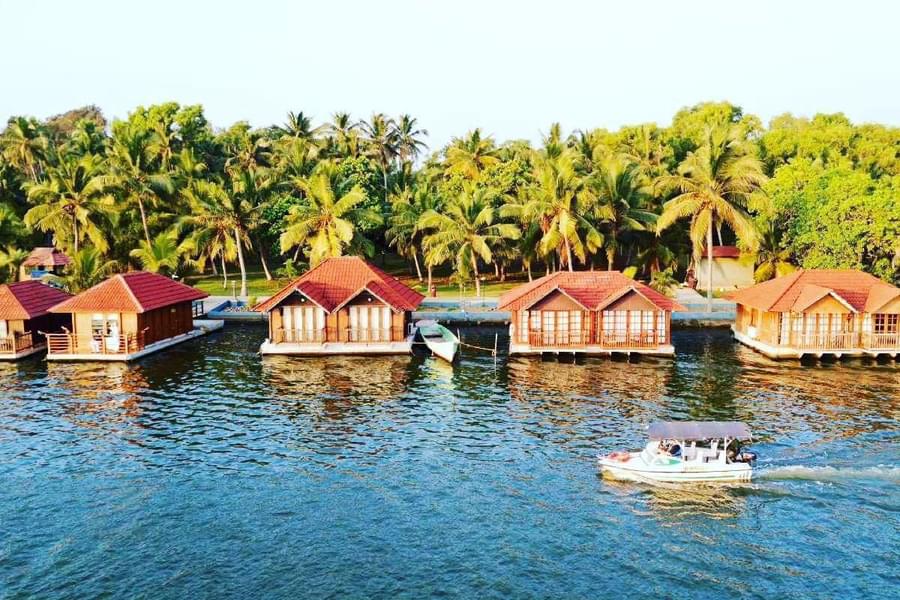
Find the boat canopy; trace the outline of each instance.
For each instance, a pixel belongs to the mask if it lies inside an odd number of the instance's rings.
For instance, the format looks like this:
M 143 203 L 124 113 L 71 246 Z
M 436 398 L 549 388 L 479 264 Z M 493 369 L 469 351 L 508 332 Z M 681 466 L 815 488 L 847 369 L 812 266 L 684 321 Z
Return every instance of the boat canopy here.
M 656 440 L 663 439 L 700 440 L 718 438 L 750 439 L 750 429 L 745 424 L 738 422 L 723 422 L 705 421 L 701 422 L 687 421 L 656 422 L 649 425 L 649 438 Z

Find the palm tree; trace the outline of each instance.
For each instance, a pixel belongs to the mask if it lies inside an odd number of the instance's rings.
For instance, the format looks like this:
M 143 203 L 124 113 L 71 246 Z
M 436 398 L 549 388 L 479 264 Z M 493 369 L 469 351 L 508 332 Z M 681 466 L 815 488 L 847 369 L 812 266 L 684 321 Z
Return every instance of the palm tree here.
M 334 147 L 336 154 L 340 156 L 358 156 L 359 150 L 359 134 L 360 123 L 352 120 L 350 113 L 341 112 L 333 114 L 331 122 L 325 126 L 328 132 L 329 137 Z
M 283 126 L 277 128 L 283 136 L 311 140 L 318 134 L 321 128 L 312 126 L 312 119 L 301 111 L 297 113 L 289 112 L 287 120 Z
M 5 249 L 0 249 L 0 282 L 7 281 L 17 281 L 19 270 L 22 264 L 29 256 L 29 252 L 24 250 L 19 249 L 9 244 Z M 3 275 L 3 270 L 6 270 L 6 275 Z
M 596 198 L 586 184 L 584 178 L 579 177 L 575 169 L 575 151 L 566 147 L 556 158 L 540 158 L 535 167 L 535 185 L 521 190 L 525 197 L 523 202 L 505 205 L 502 212 L 504 217 L 513 217 L 524 223 L 539 222 L 542 233 L 539 245 L 539 252 L 543 257 L 557 251 L 562 266 L 574 271 L 575 256 L 584 263 L 588 252 L 594 253 L 603 245 L 604 238 L 594 225 L 593 220 L 596 216 Z
M 600 161 L 589 182 L 598 202 L 598 213 L 606 222 L 606 234 L 604 243 L 609 271 L 613 269 L 618 249 L 622 246 L 623 233 L 644 231 L 656 221 L 657 214 L 645 208 L 649 195 L 649 187 L 641 171 L 641 166 L 620 156 L 610 156 Z
M 398 154 L 398 134 L 395 122 L 390 118 L 380 113 L 373 115 L 369 122 L 362 121 L 361 126 L 366 138 L 367 154 L 378 162 L 382 169 L 384 192 L 384 203 L 388 203 L 388 169 L 393 160 Z
M 48 169 L 46 181 L 27 186 L 29 200 L 36 204 L 24 216 L 25 225 L 46 232 L 52 232 L 58 242 L 71 239 L 73 253 L 79 252 L 82 237 L 86 237 L 102 253 L 108 252 L 109 245 L 103 231 L 111 229 L 103 225 L 104 218 L 110 215 L 114 202 L 113 190 L 117 180 L 105 172 L 101 161 L 92 154 L 77 160 L 71 159 L 62 161 L 59 165 Z M 71 238 L 66 234 L 71 230 Z
M 422 233 L 418 225 L 421 217 L 426 211 L 437 209 L 439 200 L 437 194 L 426 185 L 405 189 L 392 196 L 391 213 L 389 220 L 390 226 L 385 233 L 386 239 L 391 246 L 395 247 L 400 255 L 413 259 L 418 279 L 422 281 L 422 273 L 418 258 L 421 241 Z M 429 288 L 431 281 L 431 270 L 429 266 Z
M 677 175 L 662 177 L 659 181 L 661 186 L 674 188 L 679 194 L 665 203 L 657 224 L 657 232 L 662 232 L 680 219 L 690 218 L 690 235 L 695 260 L 700 257 L 705 243 L 707 254 L 707 307 L 711 312 L 712 298 L 712 264 L 713 230 L 720 223 L 726 223 L 748 248 L 755 250 L 758 244 L 758 231 L 746 209 L 751 194 L 758 191 L 766 180 L 761 163 L 737 127 L 728 124 L 706 128 L 702 145 L 688 154 L 679 166 Z
M 772 222 L 767 222 L 761 232 L 757 251 L 754 278 L 756 282 L 767 281 L 794 269 L 791 251 L 782 246 L 780 233 Z
M 247 170 L 231 171 L 229 180 L 231 191 L 236 201 L 235 206 L 240 209 L 239 220 L 241 230 L 246 239 L 247 250 L 252 249 L 252 242 L 256 244 L 261 262 L 267 281 L 272 281 L 272 276 L 268 267 L 265 249 L 257 234 L 263 223 L 262 211 L 266 208 L 270 197 L 278 183 L 277 179 L 271 176 L 268 169 Z
M 427 129 L 419 129 L 417 123 L 417 119 L 407 114 L 402 114 L 396 127 L 397 143 L 397 149 L 400 160 L 404 162 L 408 161 L 413 162 L 428 146 L 421 138 L 428 135 Z
M 457 274 L 466 279 L 470 273 L 475 279 L 476 295 L 481 296 L 481 285 L 479 275 L 478 258 L 489 264 L 493 259 L 492 247 L 506 240 L 517 240 L 521 235 L 518 226 L 508 223 L 497 223 L 497 210 L 493 204 L 496 193 L 488 188 L 478 188 L 470 184 L 465 186 L 461 194 L 438 210 L 430 209 L 423 214 L 419 221 L 419 228 L 428 232 L 423 243 L 426 259 L 429 264 L 440 264 L 452 260 Z
M 293 184 L 304 196 L 302 203 L 291 207 L 285 229 L 280 238 L 281 249 L 283 254 L 296 246 L 306 247 L 311 266 L 315 266 L 325 258 L 343 255 L 346 249 L 361 250 L 370 256 L 374 249 L 372 243 L 361 235 L 358 225 L 364 220 L 378 224 L 383 220 L 378 212 L 361 206 L 367 199 L 365 191 L 358 183 L 348 188 L 348 183 L 340 178 L 337 166 L 329 162 L 323 162 L 316 167 L 310 177 L 293 179 Z
M 174 182 L 170 172 L 158 170 L 156 161 L 157 156 L 153 140 L 153 134 L 129 124 L 125 125 L 117 130 L 113 140 L 110 156 L 112 170 L 116 177 L 123 198 L 126 202 L 135 204 L 139 210 L 145 241 L 148 245 L 152 244 L 148 222 L 147 206 L 157 206 L 164 197 L 174 194 Z
M 445 153 L 446 159 L 446 172 L 451 175 L 458 175 L 471 180 L 477 179 L 482 172 L 489 167 L 498 164 L 500 160 L 497 149 L 491 136 L 482 138 L 481 129 L 476 129 L 463 138 L 454 138 Z
M 187 253 L 193 253 L 197 258 L 198 266 L 202 269 L 207 258 L 212 261 L 221 260 L 223 280 L 223 289 L 227 287 L 228 278 L 227 261 L 233 261 L 237 256 L 238 250 L 233 231 L 233 221 L 229 213 L 229 207 L 233 200 L 219 182 L 197 181 L 185 191 L 185 196 L 190 208 L 190 213 L 180 218 L 174 226 L 175 232 L 186 232 L 186 236 L 181 245 Z
M 44 158 L 50 143 L 36 120 L 23 117 L 15 117 L 9 120 L 7 128 L 0 136 L 0 149 L 4 158 L 20 170 L 29 174 L 33 182 L 37 182 L 40 162 Z
M 130 255 L 140 261 L 143 270 L 158 273 L 168 273 L 176 271 L 180 264 L 180 258 L 182 250 L 178 245 L 176 237 L 170 231 L 159 234 L 149 246 L 145 241 L 141 241 L 139 247 L 131 251 Z
M 81 249 L 71 256 L 71 261 L 66 267 L 62 277 L 57 278 L 71 294 L 78 293 L 100 283 L 116 270 L 116 262 L 103 260 L 103 254 L 96 248 L 87 247 Z

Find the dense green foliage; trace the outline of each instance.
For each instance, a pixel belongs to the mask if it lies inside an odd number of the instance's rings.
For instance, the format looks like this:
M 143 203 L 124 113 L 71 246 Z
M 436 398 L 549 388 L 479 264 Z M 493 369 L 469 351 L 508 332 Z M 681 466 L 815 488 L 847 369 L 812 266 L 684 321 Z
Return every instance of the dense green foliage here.
M 861 268 L 893 281 L 900 280 L 900 130 L 878 125 L 854 125 L 842 115 L 818 115 L 811 119 L 777 116 L 766 129 L 759 119 L 728 103 L 706 103 L 679 111 L 668 128 L 653 124 L 565 133 L 555 124 L 537 148 L 522 140 L 499 143 L 477 128 L 425 157 L 427 132 L 408 114 L 395 119 L 379 113 L 362 122 L 340 113 L 320 125 L 303 113 L 289 113 L 286 123 L 256 130 L 243 122 L 215 131 L 199 107 L 169 103 L 136 109 L 126 119 L 107 124 L 97 107 L 85 107 L 42 121 L 27 117 L 12 117 L 0 135 L 0 277 L 10 278 L 30 246 L 51 243 L 76 256 L 86 272 L 69 274 L 74 287 L 82 287 L 99 272 L 142 268 L 179 276 L 211 269 L 226 279 L 238 269 L 246 288 L 247 263 L 260 264 L 268 277 L 339 254 L 393 251 L 410 261 L 420 279 L 437 268 L 451 269 L 460 282 L 488 274 L 501 278 L 511 271 L 598 268 L 627 269 L 665 288 L 708 243 L 738 243 L 759 253 L 759 278 L 770 278 L 784 266 Z

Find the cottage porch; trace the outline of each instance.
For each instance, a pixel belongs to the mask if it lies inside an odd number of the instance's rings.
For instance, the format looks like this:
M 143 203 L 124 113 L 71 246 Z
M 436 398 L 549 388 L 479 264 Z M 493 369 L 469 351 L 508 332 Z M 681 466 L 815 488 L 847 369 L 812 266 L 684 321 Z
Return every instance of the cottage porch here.
M 520 311 L 514 315 L 510 329 L 510 353 L 519 354 L 565 353 L 604 354 L 622 353 L 627 354 L 672 355 L 674 351 L 669 334 L 670 319 L 668 312 L 655 310 L 608 310 L 602 311 L 560 310 L 543 310 L 539 311 Z
M 64 361 L 131 361 L 222 328 L 225 322 L 214 320 L 193 320 L 193 329 L 185 333 L 146 344 L 149 327 L 137 333 L 121 333 L 113 335 L 78 334 L 69 332 L 44 334 L 47 340 L 47 360 Z
M 5 361 L 16 360 L 36 353 L 45 349 L 46 344 L 35 341 L 32 332 L 24 332 L 20 333 L 12 333 L 4 337 L 0 337 L 0 360 Z

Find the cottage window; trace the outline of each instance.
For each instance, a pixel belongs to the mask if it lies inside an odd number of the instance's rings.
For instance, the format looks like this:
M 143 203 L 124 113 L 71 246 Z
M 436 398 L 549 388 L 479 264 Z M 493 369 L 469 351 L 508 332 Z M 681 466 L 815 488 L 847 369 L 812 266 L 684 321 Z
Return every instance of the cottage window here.
M 582 334 L 582 311 L 574 310 L 569 313 L 570 330 L 571 338 L 574 343 L 583 343 Z
M 92 335 L 96 337 L 111 336 L 117 336 L 119 333 L 119 315 L 111 313 L 106 315 L 99 313 L 92 314 L 91 327 Z
M 758 327 L 758 317 L 759 311 L 754 308 L 750 308 L 750 327 Z
M 7 322 L 6 320 L 0 320 L 0 339 L 5 338 L 9 336 L 9 331 L 8 327 Z
M 603 334 L 609 339 L 617 341 L 624 341 L 627 329 L 627 311 L 603 311 Z
M 874 314 L 874 332 L 877 334 L 895 334 L 900 332 L 900 315 L 896 314 Z
M 349 310 L 350 322 L 350 341 L 389 341 L 391 337 L 391 309 L 386 306 L 351 306 Z

